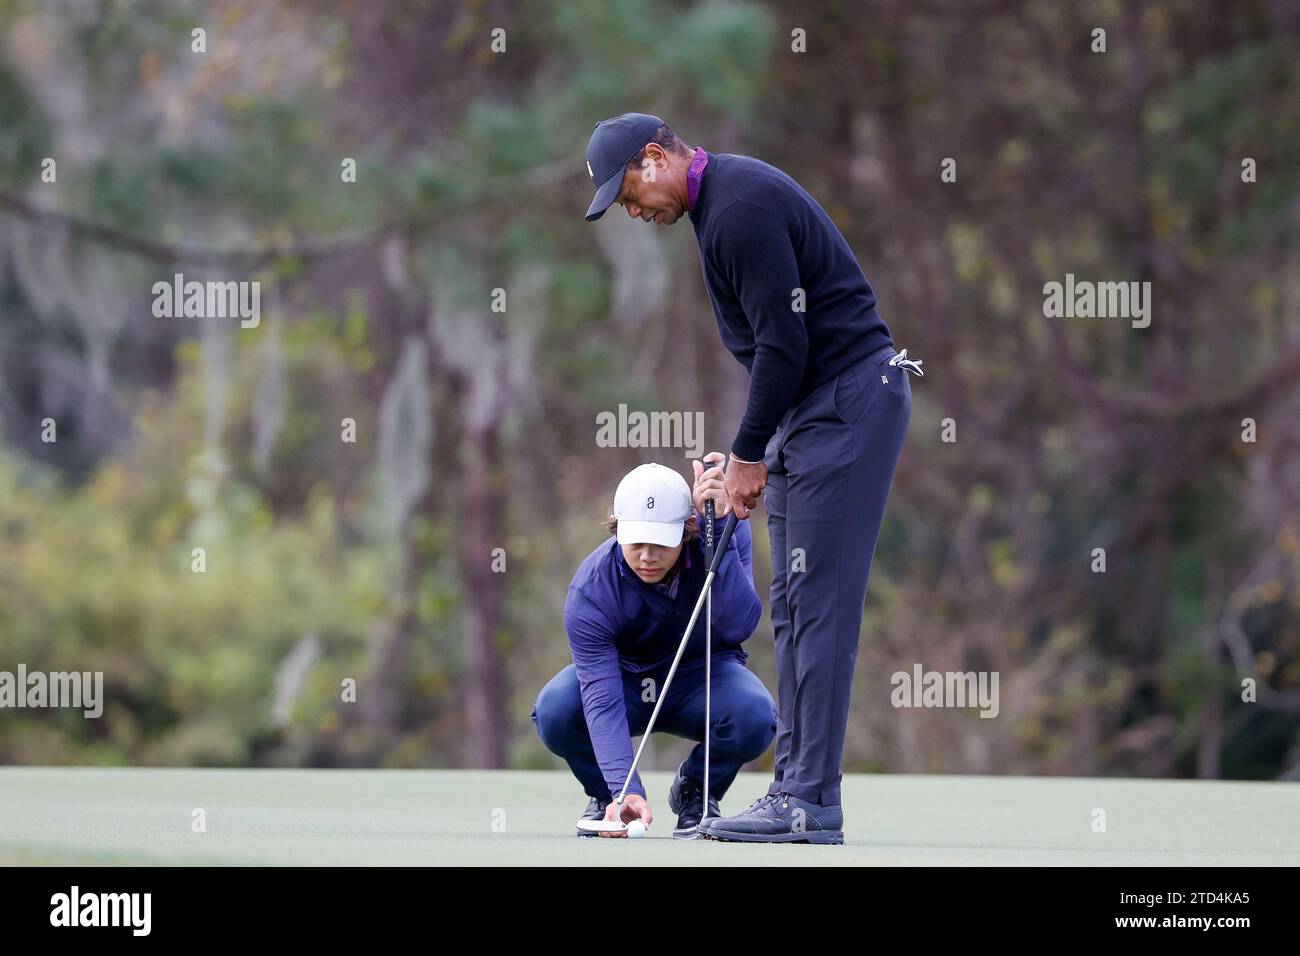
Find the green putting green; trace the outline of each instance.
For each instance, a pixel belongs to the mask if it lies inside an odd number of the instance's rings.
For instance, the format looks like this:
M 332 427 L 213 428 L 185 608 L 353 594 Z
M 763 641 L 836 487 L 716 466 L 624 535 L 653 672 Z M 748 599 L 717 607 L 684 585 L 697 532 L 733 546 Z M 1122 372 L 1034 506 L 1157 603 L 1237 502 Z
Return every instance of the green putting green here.
M 568 772 L 349 770 L 149 769 L 0 767 L 0 864 L 539 865 L 1292 865 L 1300 864 L 1300 788 L 1281 783 L 963 776 L 849 775 L 844 781 L 845 846 L 756 845 L 674 841 L 666 794 L 672 775 L 663 771 L 644 775 L 656 821 L 643 841 L 575 838 L 574 823 L 587 802 Z M 739 812 L 766 789 L 767 775 L 742 774 L 723 803 L 723 812 Z M 202 808 L 207 832 L 193 832 L 193 811 Z M 1105 812 L 1105 832 L 1096 832 L 1097 809 Z

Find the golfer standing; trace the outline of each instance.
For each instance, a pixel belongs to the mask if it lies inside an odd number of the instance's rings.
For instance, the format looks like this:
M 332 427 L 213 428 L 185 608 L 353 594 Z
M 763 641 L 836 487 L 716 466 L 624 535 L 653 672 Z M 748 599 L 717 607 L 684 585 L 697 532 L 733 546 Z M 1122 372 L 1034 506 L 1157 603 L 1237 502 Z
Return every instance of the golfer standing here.
M 596 125 L 586 151 L 587 169 L 598 190 L 585 218 L 595 221 L 616 201 L 633 217 L 667 226 L 688 214 L 695 228 L 705 283 L 723 343 L 751 374 L 747 405 L 732 446 L 724 483 L 729 508 L 744 520 L 765 490 L 773 568 L 771 612 L 775 635 L 779 718 L 774 779 L 765 794 L 740 815 L 705 819 L 699 832 L 717 840 L 842 843 L 841 759 L 868 578 L 883 513 L 911 413 L 909 373 L 921 375 L 920 363 L 895 350 L 889 329 L 877 312 L 874 293 L 844 238 L 817 201 L 782 171 L 753 158 L 688 147 L 659 117 L 629 112 Z

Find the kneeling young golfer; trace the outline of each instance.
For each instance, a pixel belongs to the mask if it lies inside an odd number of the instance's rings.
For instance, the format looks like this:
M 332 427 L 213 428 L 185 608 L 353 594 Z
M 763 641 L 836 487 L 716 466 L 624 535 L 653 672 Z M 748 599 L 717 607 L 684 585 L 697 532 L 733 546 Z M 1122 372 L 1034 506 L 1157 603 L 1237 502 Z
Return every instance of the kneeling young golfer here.
M 620 812 L 616 803 L 634 759 L 631 736 L 643 734 L 702 588 L 707 569 L 700 527 L 706 497 L 720 510 L 726 501 L 721 468 L 696 463 L 694 496 L 680 473 L 659 464 L 640 465 L 620 481 L 608 525 L 613 539 L 597 547 L 580 565 L 570 585 L 563 615 L 574 663 L 560 671 L 542 690 L 531 714 L 543 743 L 567 763 L 590 799 L 582 820 L 640 820 L 649 827 L 653 817 L 639 774 L 632 777 Z M 708 815 L 719 815 L 718 803 L 743 765 L 765 752 L 776 734 L 776 704 L 760 680 L 745 665 L 748 656 L 741 646 L 758 624 L 762 608 L 753 581 L 749 522 L 738 523 L 712 585 L 711 723 Z M 653 730 L 692 740 L 704 740 L 705 620 L 697 620 Z M 680 835 L 689 832 L 703 817 L 703 743 L 680 765 L 668 795 Z M 720 462 L 725 456 L 714 452 L 705 459 Z

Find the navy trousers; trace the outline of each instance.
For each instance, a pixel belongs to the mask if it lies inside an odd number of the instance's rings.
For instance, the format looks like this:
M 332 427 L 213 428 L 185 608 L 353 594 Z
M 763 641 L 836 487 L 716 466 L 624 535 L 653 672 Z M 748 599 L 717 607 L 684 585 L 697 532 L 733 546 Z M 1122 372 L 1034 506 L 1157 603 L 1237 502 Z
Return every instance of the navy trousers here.
M 768 748 L 777 730 L 777 708 L 762 681 L 734 656 L 715 656 L 711 663 L 711 686 L 710 795 L 720 801 L 744 764 L 760 756 Z M 531 716 L 546 747 L 566 761 L 587 795 L 606 801 L 616 797 L 604 779 L 588 733 L 575 666 L 571 664 L 553 677 L 540 693 Z M 702 741 L 704 729 L 704 668 L 701 660 L 696 666 L 679 668 L 672 681 L 654 729 L 689 740 Z M 643 700 L 643 678 L 653 677 L 656 687 L 662 687 L 662 675 L 635 675 L 624 673 L 624 689 L 630 736 L 643 735 L 656 702 Z M 688 756 L 683 774 L 698 783 L 703 783 L 703 743 L 698 744 Z
M 888 494 L 911 414 L 909 372 L 888 364 L 896 350 L 887 346 L 818 388 L 787 414 L 764 452 L 769 478 L 765 493 L 773 569 L 770 608 L 774 628 L 779 716 L 774 780 L 768 792 L 786 792 L 822 806 L 840 805 L 841 761 L 868 579 Z

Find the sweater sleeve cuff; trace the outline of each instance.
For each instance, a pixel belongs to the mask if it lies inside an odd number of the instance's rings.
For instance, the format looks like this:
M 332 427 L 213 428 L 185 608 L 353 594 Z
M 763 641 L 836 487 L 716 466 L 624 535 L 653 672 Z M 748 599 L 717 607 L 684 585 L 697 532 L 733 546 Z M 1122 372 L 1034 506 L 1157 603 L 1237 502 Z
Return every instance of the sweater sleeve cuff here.
M 766 446 L 771 435 L 764 435 L 742 424 L 732 444 L 731 452 L 737 458 L 749 462 L 762 462 L 765 457 Z
M 635 794 L 640 796 L 645 800 L 646 794 L 638 774 L 633 776 L 632 780 L 628 783 L 625 796 Z M 610 788 L 611 794 L 611 799 L 616 799 L 621 791 L 623 786 L 623 781 L 621 780 Z

